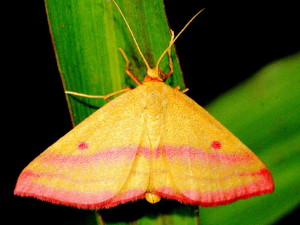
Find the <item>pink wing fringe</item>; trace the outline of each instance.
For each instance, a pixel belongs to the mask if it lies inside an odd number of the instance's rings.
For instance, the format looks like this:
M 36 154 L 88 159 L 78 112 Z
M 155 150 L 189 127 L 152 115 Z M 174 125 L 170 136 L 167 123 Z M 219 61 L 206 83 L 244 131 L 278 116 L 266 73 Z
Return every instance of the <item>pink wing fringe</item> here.
M 173 199 L 186 204 L 197 205 L 206 207 L 223 205 L 232 203 L 240 199 L 245 199 L 264 194 L 270 193 L 274 191 L 273 180 L 270 173 L 266 168 L 258 172 L 262 179 L 258 182 L 254 182 L 244 186 L 241 186 L 237 188 L 225 191 L 221 191 L 201 193 L 197 191 L 193 190 L 188 190 L 182 193 L 174 193 L 173 189 L 167 187 L 158 189 L 154 193 L 164 198 L 169 199 Z

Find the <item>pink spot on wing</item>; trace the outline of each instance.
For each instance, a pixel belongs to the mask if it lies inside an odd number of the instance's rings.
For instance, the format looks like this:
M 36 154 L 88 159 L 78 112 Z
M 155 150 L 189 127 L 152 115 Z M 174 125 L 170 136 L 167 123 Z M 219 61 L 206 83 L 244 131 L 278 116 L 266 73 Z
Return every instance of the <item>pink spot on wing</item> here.
M 222 145 L 221 146 L 221 142 L 217 141 L 213 141 L 211 144 L 211 147 L 216 150 L 217 150 L 221 149 Z
M 83 150 L 88 149 L 89 146 L 88 145 L 86 142 L 80 142 L 77 147 L 79 150 Z

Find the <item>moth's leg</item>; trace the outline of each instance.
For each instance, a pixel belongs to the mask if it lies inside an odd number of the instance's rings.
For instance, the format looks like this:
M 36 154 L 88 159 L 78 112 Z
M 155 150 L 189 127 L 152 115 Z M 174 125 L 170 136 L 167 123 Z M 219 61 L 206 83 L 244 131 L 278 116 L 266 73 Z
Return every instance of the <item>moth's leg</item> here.
M 168 73 L 166 74 L 165 79 L 166 79 L 173 73 L 174 69 L 173 63 L 171 55 L 171 50 L 172 48 L 170 47 L 167 52 L 168 53 L 169 65 L 170 69 Z M 174 31 L 172 30 L 170 30 L 171 34 L 171 39 L 169 43 L 171 43 L 168 45 L 172 45 L 173 44 L 174 36 L 175 38 L 174 33 Z
M 142 82 L 138 80 L 138 79 L 130 70 L 129 66 L 130 62 L 127 56 L 124 51 L 120 48 L 119 49 L 126 62 L 126 68 L 125 70 L 128 75 L 139 85 L 143 84 L 142 83 Z
M 108 99 L 113 96 L 117 94 L 125 92 L 131 90 L 131 88 L 126 88 L 122 89 L 118 91 L 113 92 L 107 95 L 102 96 L 98 95 L 89 95 L 76 92 L 69 91 L 65 91 L 66 94 L 68 94 L 84 97 L 91 98 L 95 98 Z
M 180 86 L 175 86 L 177 87 L 174 87 L 175 90 L 180 91 Z M 185 93 L 186 92 L 190 89 L 186 88 L 180 92 Z

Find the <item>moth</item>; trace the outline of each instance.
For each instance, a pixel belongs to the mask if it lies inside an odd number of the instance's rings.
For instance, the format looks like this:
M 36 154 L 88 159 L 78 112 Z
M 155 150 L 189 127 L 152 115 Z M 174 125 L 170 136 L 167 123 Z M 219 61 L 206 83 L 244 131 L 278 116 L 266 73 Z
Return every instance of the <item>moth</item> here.
M 170 54 L 171 48 L 177 38 L 189 24 L 201 11 L 193 17 L 176 37 L 172 34 L 170 44 L 160 57 L 155 68 L 151 68 L 143 55 L 121 10 L 114 0 L 112 0 L 124 19 L 147 68 L 147 74 L 142 82 L 129 70 L 129 61 L 125 53 L 121 50 L 127 64 L 126 73 L 136 82 L 137 87 L 133 89 L 126 88 L 106 96 L 97 96 L 101 98 L 108 98 L 117 93 L 125 92 L 102 107 L 53 144 L 29 164 L 22 172 L 18 179 L 14 194 L 21 196 L 28 196 L 58 204 L 89 209 L 107 208 L 131 201 L 144 198 L 151 203 L 156 203 L 162 198 L 173 199 L 186 204 L 205 206 L 214 206 L 231 203 L 237 200 L 272 192 L 274 188 L 273 180 L 270 172 L 261 160 L 247 147 L 204 109 L 195 102 L 177 87 L 173 88 L 164 82 L 173 72 L 172 60 L 169 55 L 170 70 L 166 75 L 158 66 L 164 54 Z M 89 97 L 90 96 L 69 91 L 66 93 Z

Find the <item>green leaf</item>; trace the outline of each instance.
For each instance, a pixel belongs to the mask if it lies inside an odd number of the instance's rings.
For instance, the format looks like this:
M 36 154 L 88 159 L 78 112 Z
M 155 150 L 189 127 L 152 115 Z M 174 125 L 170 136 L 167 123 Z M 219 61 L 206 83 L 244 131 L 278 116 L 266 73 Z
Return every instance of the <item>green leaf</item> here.
M 131 71 L 142 81 L 146 73 L 146 67 L 120 14 L 111 0 L 45 0 L 48 18 L 60 74 L 65 90 L 92 95 L 105 95 L 126 87 L 135 87 L 136 85 L 125 72 L 125 61 L 117 48 L 123 48 L 131 62 Z M 117 0 L 117 1 L 133 31 L 142 51 L 151 67 L 154 67 L 159 57 L 168 46 L 170 39 L 170 34 L 164 10 L 164 6 L 162 0 L 133 0 L 129 1 Z M 122 212 L 116 221 L 111 222 L 111 217 L 116 218 L 116 213 L 109 217 L 110 213 L 118 209 L 101 210 L 100 213 L 106 214 L 107 224 L 128 224 L 133 221 L 137 224 L 195 224 L 197 217 L 194 207 L 175 204 L 177 206 L 167 206 L 167 212 L 161 213 L 156 207 L 152 208 L 148 206 L 147 211 L 142 211 L 139 217 L 135 217 L 135 212 L 139 206 L 132 209 L 130 204 L 122 206 Z M 74 126 L 79 123 L 96 110 L 108 101 L 91 99 L 75 96 L 66 96 Z M 184 87 L 183 80 L 176 56 L 173 50 L 174 73 L 167 81 L 168 85 Z M 159 65 L 166 73 L 169 69 L 167 56 Z M 102 222 L 91 212 L 91 224 L 101 224 Z M 128 215 L 126 221 L 122 221 L 122 213 Z M 161 202 L 158 206 L 165 205 Z
M 249 224 L 259 224 L 261 225 L 274 223 L 300 204 L 300 182 L 299 178 L 300 166 L 300 93 L 297 87 L 300 82 L 300 53 L 272 63 L 261 70 L 250 79 L 217 99 L 208 106 L 207 110 L 237 136 L 257 154 L 266 164 L 271 171 L 275 182 L 275 193 L 239 201 L 230 205 L 222 206 L 214 208 L 200 208 L 200 214 L 201 224 L 220 224 L 224 225 L 229 224 L 241 224 L 245 225 Z

